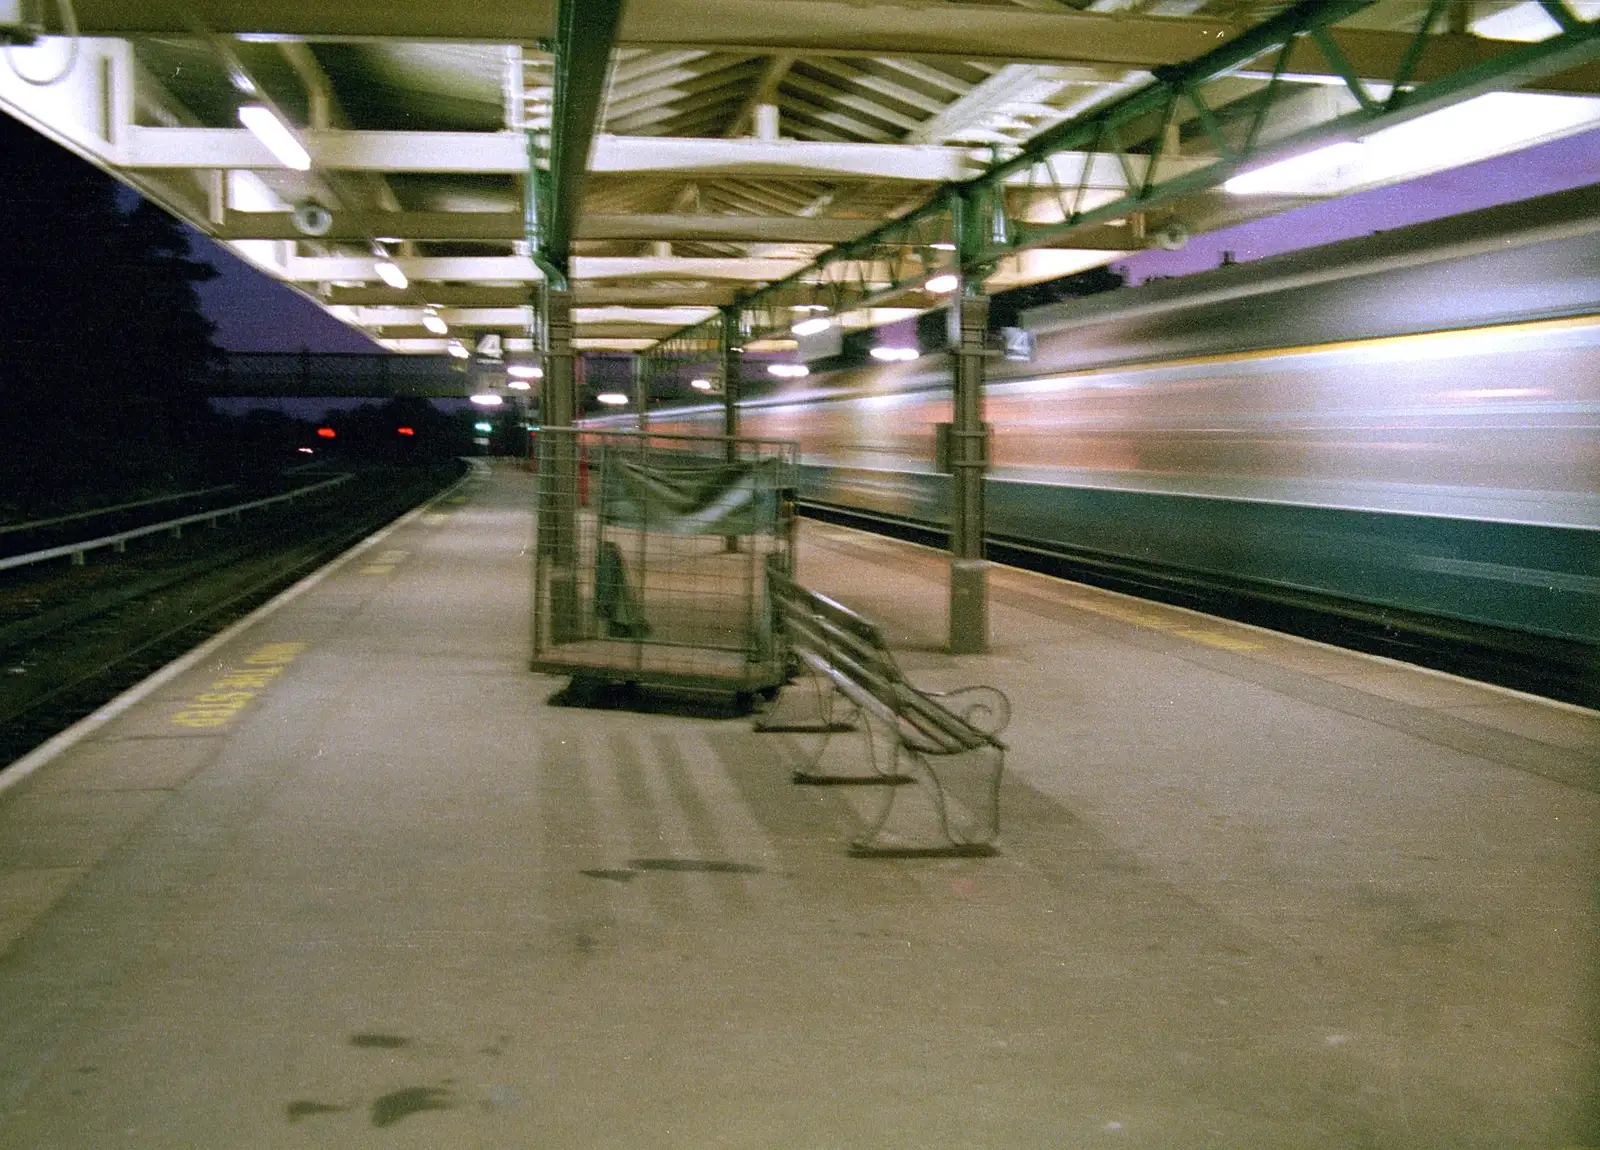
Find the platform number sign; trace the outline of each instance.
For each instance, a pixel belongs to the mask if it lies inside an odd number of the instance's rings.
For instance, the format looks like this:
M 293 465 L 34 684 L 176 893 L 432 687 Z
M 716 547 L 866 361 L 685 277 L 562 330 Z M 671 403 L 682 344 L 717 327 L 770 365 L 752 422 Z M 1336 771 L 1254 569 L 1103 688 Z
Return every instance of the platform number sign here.
M 497 332 L 489 332 L 479 336 L 476 342 L 474 352 L 475 356 L 480 359 L 498 361 L 502 360 L 504 356 L 504 343 L 502 335 Z

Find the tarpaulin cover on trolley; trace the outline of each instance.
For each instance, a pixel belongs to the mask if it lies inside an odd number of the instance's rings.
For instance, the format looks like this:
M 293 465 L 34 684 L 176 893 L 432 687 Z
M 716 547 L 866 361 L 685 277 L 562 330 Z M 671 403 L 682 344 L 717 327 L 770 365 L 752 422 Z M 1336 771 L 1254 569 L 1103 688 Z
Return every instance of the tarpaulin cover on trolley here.
M 704 461 L 643 464 L 609 453 L 602 466 L 601 516 L 606 524 L 662 534 L 728 536 L 772 533 L 777 519 L 778 459 L 711 465 Z

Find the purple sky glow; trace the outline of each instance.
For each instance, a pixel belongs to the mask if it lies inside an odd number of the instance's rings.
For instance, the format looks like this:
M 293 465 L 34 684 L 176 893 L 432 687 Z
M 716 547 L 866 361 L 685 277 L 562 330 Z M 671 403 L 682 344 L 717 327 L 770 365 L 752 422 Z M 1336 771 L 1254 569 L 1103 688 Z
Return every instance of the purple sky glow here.
M 1216 267 L 1230 250 L 1239 263 L 1583 186 L 1600 183 L 1600 129 L 1410 181 L 1317 203 L 1288 213 L 1195 237 L 1181 251 L 1147 250 L 1112 264 L 1135 285 L 1153 277 L 1186 275 Z

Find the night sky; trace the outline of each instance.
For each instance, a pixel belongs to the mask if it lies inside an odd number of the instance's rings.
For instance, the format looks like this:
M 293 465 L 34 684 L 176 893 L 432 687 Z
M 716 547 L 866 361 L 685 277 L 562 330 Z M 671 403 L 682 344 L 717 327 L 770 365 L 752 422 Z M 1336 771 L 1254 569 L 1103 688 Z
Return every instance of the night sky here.
M 1189 274 L 1217 266 L 1227 250 L 1241 262 L 1570 189 L 1600 183 L 1600 129 L 1422 178 L 1322 202 L 1296 211 L 1196 237 L 1181 251 L 1148 250 L 1112 264 L 1135 284 L 1151 277 Z
M 1229 250 L 1240 262 L 1575 187 L 1600 183 L 1600 131 L 1594 131 L 1416 180 L 1316 204 L 1284 215 L 1196 237 L 1181 251 L 1148 250 L 1112 265 L 1138 283 L 1153 276 L 1183 275 L 1216 266 Z M 319 307 L 194 232 L 196 255 L 212 262 L 222 274 L 200 288 L 204 310 L 217 326 L 216 342 L 232 351 L 380 351 L 366 336 L 326 315 Z

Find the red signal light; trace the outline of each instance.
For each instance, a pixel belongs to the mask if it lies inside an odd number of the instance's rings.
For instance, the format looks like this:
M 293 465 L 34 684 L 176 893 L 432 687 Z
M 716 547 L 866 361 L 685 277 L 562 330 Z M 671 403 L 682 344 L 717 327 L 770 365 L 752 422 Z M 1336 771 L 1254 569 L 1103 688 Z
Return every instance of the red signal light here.
M 335 438 L 337 433 L 332 427 L 318 427 L 316 433 L 318 437 L 325 439 L 330 439 Z
M 397 433 L 402 436 L 410 437 L 415 435 L 415 432 L 413 428 L 409 426 L 402 426 L 397 428 Z

